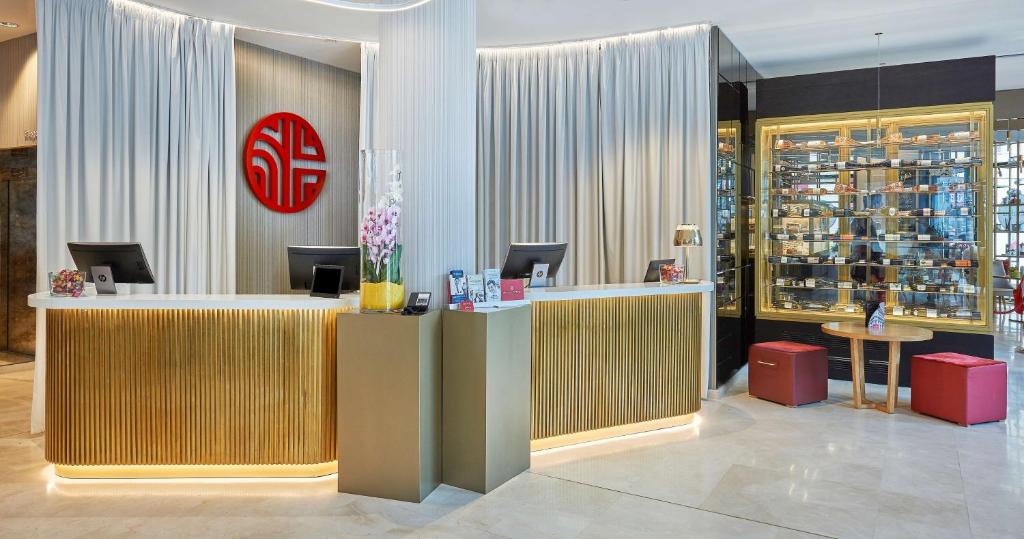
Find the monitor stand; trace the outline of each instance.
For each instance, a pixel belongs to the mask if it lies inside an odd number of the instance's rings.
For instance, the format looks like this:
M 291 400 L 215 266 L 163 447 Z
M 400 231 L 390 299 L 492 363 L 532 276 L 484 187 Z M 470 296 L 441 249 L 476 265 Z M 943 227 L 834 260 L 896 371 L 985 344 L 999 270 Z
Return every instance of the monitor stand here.
M 91 266 L 90 270 L 96 289 L 98 295 L 117 295 L 117 290 L 110 266 Z
M 549 264 L 545 263 L 534 263 L 529 282 L 529 288 L 539 288 L 548 286 L 548 276 Z

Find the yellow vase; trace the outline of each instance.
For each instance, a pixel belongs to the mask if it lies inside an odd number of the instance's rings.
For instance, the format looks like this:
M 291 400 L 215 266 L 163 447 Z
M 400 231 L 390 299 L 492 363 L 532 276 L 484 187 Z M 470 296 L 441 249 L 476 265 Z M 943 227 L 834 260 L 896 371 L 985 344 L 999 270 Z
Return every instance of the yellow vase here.
M 380 283 L 362 282 L 360 288 L 360 305 L 362 310 L 379 311 L 395 311 L 399 310 L 403 307 L 404 297 L 404 285 L 385 281 Z

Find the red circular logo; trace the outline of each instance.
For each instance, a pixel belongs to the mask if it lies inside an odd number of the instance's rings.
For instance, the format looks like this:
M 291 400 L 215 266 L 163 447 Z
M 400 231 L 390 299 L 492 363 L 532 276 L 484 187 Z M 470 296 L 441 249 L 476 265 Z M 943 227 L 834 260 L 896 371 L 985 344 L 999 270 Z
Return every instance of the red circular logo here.
M 314 202 L 322 190 L 326 179 L 325 154 L 319 135 L 308 121 L 296 114 L 287 112 L 278 112 L 264 117 L 253 126 L 246 141 L 244 153 L 244 167 L 249 188 L 260 202 L 271 210 L 284 213 L 294 213 L 304 210 Z

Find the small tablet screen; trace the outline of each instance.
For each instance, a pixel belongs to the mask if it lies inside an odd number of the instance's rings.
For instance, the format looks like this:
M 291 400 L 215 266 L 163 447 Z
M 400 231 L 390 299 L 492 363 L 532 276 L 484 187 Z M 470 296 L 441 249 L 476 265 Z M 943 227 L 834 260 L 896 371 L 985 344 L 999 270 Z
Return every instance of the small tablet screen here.
M 313 280 L 310 292 L 310 296 L 327 297 L 332 297 L 336 298 L 340 296 L 341 290 L 342 278 L 345 270 L 344 266 L 324 265 L 314 265 Z

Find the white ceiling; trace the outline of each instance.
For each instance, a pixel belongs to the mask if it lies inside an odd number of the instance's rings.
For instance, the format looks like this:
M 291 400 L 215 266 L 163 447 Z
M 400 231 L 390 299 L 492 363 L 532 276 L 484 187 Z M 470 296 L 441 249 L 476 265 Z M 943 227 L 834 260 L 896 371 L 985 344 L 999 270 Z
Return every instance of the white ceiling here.
M 357 72 L 360 71 L 360 47 L 358 42 L 341 42 L 321 39 L 301 38 L 268 32 L 239 28 L 236 32 L 236 38 L 245 41 L 313 60 L 322 63 Z
M 875 32 L 883 31 L 882 62 L 893 64 L 987 55 L 1024 54 L 1024 0 L 860 0 L 852 2 L 809 0 L 478 0 L 478 40 L 481 47 L 550 42 L 606 36 L 706 21 L 719 25 L 763 76 L 769 77 L 875 66 Z M 186 13 L 246 26 L 314 35 L 343 40 L 375 40 L 378 14 L 345 10 L 305 0 L 145 0 L 151 4 Z M 239 30 L 239 38 L 350 69 L 358 69 L 358 49 L 348 44 Z M 997 88 L 1024 88 L 1024 55 L 997 59 Z M 32 0 L 0 0 L 0 21 L 10 6 L 31 5 Z

